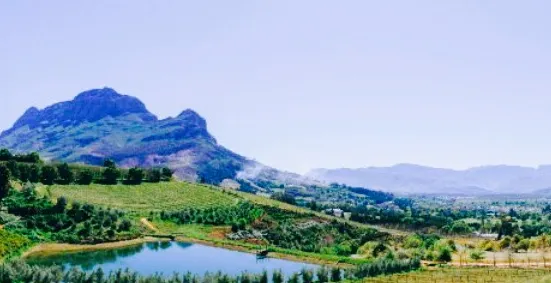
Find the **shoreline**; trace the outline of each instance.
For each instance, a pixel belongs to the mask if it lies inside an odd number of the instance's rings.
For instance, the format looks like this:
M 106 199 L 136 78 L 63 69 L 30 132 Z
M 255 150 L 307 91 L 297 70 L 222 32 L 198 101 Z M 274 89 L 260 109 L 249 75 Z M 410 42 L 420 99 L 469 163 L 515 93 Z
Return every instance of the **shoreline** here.
M 90 251 L 114 249 L 138 245 L 151 242 L 164 241 L 170 241 L 169 239 L 150 236 L 129 240 L 105 243 L 83 245 L 77 244 L 55 243 L 44 243 L 33 246 L 22 253 L 18 258 L 24 259 L 30 256 L 45 256 L 58 253 L 73 253 L 77 252 Z M 304 256 L 300 256 L 276 252 L 271 252 L 267 258 L 270 258 L 286 260 L 317 265 L 336 266 L 343 268 L 354 266 L 352 264 L 346 263 L 342 263 Z M 213 247 L 221 248 L 234 251 L 255 254 L 255 251 L 250 248 L 238 245 L 233 245 L 229 243 L 220 243 L 203 239 L 189 238 L 180 236 L 175 238 L 175 242 L 185 242 Z
M 313 265 L 337 266 L 342 268 L 354 266 L 353 264 L 343 263 L 310 257 L 304 256 L 300 256 L 276 252 L 270 252 L 268 258 L 279 259 L 302 263 L 315 264 Z M 249 248 L 242 246 L 238 245 L 234 245 L 227 243 L 220 243 L 212 241 L 201 239 L 189 238 L 179 236 L 181 237 L 176 237 L 176 242 L 186 242 L 204 245 L 214 247 L 221 248 L 234 251 L 243 252 L 251 254 L 255 254 L 255 251 Z
M 19 257 L 23 259 L 30 256 L 39 255 L 46 255 L 54 253 L 74 252 L 89 251 L 102 250 L 113 249 L 132 246 L 146 243 L 150 242 L 163 241 L 169 241 L 163 238 L 149 237 L 143 237 L 136 239 L 112 242 L 95 244 L 87 244 L 83 245 L 79 244 L 55 243 L 44 243 L 36 245 L 27 250 L 22 253 Z

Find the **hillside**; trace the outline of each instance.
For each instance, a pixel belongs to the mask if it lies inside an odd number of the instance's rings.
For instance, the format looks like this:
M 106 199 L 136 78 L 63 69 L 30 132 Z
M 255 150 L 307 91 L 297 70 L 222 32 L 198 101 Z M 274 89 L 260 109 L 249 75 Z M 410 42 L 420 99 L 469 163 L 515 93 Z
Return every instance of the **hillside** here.
M 397 193 L 415 193 L 473 195 L 500 193 L 530 193 L 534 191 L 551 187 L 551 171 L 549 166 L 542 166 L 535 168 L 516 166 L 504 166 L 506 165 L 476 167 L 465 170 L 456 170 L 428 167 L 410 164 L 400 164 L 390 167 L 373 167 L 354 169 L 316 169 L 309 172 L 307 176 L 322 181 L 344 183 L 355 186 L 362 186 Z
M 249 166 L 255 167 L 260 165 L 219 145 L 216 140 L 208 131 L 205 119 L 191 109 L 185 110 L 177 117 L 160 120 L 146 109 L 145 105 L 135 97 L 120 94 L 110 88 L 88 90 L 77 95 L 74 100 L 58 103 L 40 110 L 32 106 L 14 123 L 13 127 L 0 134 L 0 148 L 7 148 L 17 153 L 36 151 L 48 160 L 85 163 L 95 165 L 101 164 L 105 158 L 111 158 L 123 167 L 140 166 L 144 167 L 169 166 L 179 178 L 189 180 L 201 179 L 215 184 L 226 178 L 234 178 L 237 172 Z

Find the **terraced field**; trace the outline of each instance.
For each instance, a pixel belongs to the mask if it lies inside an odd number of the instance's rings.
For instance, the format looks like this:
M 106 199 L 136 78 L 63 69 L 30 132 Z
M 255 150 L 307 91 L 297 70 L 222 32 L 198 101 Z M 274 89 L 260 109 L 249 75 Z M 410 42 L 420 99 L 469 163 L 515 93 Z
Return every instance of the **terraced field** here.
M 204 185 L 181 182 L 169 182 L 167 183 L 146 183 L 134 186 L 126 185 L 103 185 L 95 184 L 86 186 L 74 185 L 61 185 L 45 186 L 38 188 L 41 192 L 55 199 L 60 196 L 64 196 L 70 201 L 77 201 L 83 203 L 88 203 L 101 206 L 140 212 L 150 211 L 173 210 L 187 208 L 203 208 L 225 206 L 236 204 L 239 198 L 233 195 L 227 194 L 219 190 Z
M 378 283 L 397 282 L 402 283 L 413 282 L 463 283 L 536 283 L 551 282 L 551 270 L 547 269 L 522 269 L 500 268 L 441 268 L 416 272 L 371 278 L 367 278 L 361 281 L 364 282 Z

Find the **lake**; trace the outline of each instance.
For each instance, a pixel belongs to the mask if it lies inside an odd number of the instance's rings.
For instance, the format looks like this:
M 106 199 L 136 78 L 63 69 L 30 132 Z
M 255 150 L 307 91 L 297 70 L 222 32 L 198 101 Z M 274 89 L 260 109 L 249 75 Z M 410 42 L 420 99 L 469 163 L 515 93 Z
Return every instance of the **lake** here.
M 231 275 L 238 275 L 245 271 L 252 273 L 261 273 L 264 269 L 270 273 L 275 270 L 280 270 L 287 275 L 300 271 L 304 268 L 309 269 L 318 269 L 317 265 L 272 258 L 257 259 L 257 255 L 197 244 L 178 242 L 152 242 L 134 246 L 112 249 L 41 255 L 32 255 L 25 259 L 29 264 L 48 265 L 58 265 L 67 268 L 77 267 L 87 271 L 91 271 L 101 267 L 107 273 L 114 270 L 127 268 L 143 275 L 151 275 L 157 273 L 161 273 L 165 275 L 171 275 L 175 272 L 184 273 L 190 272 L 197 275 L 203 275 L 207 272 L 213 273 L 219 271 Z

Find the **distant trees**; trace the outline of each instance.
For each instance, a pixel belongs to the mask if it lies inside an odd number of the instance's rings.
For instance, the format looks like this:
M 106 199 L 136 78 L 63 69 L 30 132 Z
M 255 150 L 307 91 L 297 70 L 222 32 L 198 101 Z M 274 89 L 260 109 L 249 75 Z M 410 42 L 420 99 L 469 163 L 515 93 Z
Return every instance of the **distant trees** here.
M 127 177 L 127 182 L 130 184 L 135 184 L 133 185 L 141 184 L 143 180 L 144 176 L 144 173 L 142 169 L 140 168 L 135 167 L 130 169 L 129 170 Z
M 161 169 L 161 177 L 163 181 L 169 181 L 171 180 L 173 175 L 173 171 L 170 169 L 166 167 L 165 167 Z
M 13 160 L 9 160 L 6 165 L 10 171 L 11 173 L 11 177 L 14 179 L 19 179 L 19 170 L 17 162 Z
M 30 166 L 29 171 L 29 181 L 32 183 L 38 183 L 40 179 L 41 171 L 39 166 L 35 164 L 34 164 Z
M 22 163 L 20 163 L 19 165 L 18 163 L 19 179 L 24 183 L 28 182 L 30 178 L 30 166 L 26 164 Z
M 94 175 L 92 171 L 88 170 L 84 170 L 80 172 L 79 173 L 77 177 L 77 184 L 82 185 L 88 185 L 92 183 L 94 178 Z
M 118 183 L 118 180 L 121 174 L 119 170 L 118 170 L 114 161 L 110 159 L 106 159 L 104 162 L 104 166 L 105 168 L 102 173 L 103 177 L 103 183 L 105 184 L 114 185 Z
M 58 177 L 58 173 L 55 167 L 49 165 L 45 165 L 47 166 L 42 167 L 42 171 L 40 175 L 40 180 L 43 184 L 48 185 L 53 185 L 55 181 Z
M 69 184 L 73 182 L 74 180 L 74 174 L 69 167 L 70 166 L 66 163 L 64 163 L 57 166 L 57 169 L 59 177 L 59 183 L 62 184 Z
M 276 200 L 294 205 L 296 204 L 296 201 L 293 195 L 286 193 L 277 192 L 272 195 L 271 198 Z
M 13 155 L 12 154 L 9 150 L 5 149 L 0 149 L 0 161 L 8 161 L 13 159 Z
M 104 167 L 101 171 L 96 173 L 94 168 L 85 166 L 72 166 L 67 163 L 51 164 L 44 164 L 37 153 L 23 154 L 13 155 L 8 149 L 0 149 L 0 162 L 9 171 L 11 180 L 17 180 L 23 183 L 29 182 L 34 183 L 40 182 L 47 185 L 59 184 L 66 185 L 74 183 L 82 185 L 88 185 L 96 181 L 100 183 L 112 185 L 117 184 L 123 175 L 124 172 L 125 183 L 132 184 L 140 184 L 144 181 L 155 183 L 163 181 L 168 181 L 172 180 L 173 171 L 167 167 L 159 168 L 146 169 L 135 167 L 125 171 L 118 169 L 114 161 L 110 159 L 106 159 L 103 163 Z
M 8 193 L 10 188 L 10 183 L 11 173 L 9 169 L 4 165 L 0 165 L 0 200 L 5 197 Z
M 105 184 L 114 185 L 118 183 L 118 180 L 120 176 L 120 171 L 115 167 L 108 167 L 104 169 L 103 174 L 103 181 Z
M 152 182 L 154 183 L 159 182 L 161 181 L 161 177 L 162 173 L 160 169 L 156 168 L 152 168 L 154 169 L 149 170 L 147 174 L 147 178 L 148 182 Z
M 17 154 L 15 155 L 11 153 L 8 149 L 0 149 L 0 161 L 10 161 L 12 160 L 17 162 L 32 163 L 39 163 L 41 162 L 39 154 L 35 152 L 27 154 Z

